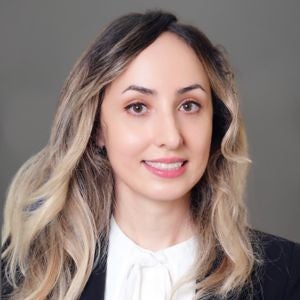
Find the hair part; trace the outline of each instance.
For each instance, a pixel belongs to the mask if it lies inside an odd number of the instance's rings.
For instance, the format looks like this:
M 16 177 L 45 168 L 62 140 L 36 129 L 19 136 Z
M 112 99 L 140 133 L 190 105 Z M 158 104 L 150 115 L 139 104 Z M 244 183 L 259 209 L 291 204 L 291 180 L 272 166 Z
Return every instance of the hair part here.
M 95 265 L 106 257 L 111 213 L 114 208 L 114 177 L 109 160 L 98 153 L 97 138 L 100 131 L 100 110 L 106 86 L 121 74 L 132 60 L 164 32 L 170 32 L 177 35 L 193 49 L 203 64 L 210 82 L 213 98 L 213 134 L 210 158 L 204 175 L 192 190 L 191 213 L 198 227 L 201 248 L 194 271 L 184 279 L 197 281 L 195 298 L 204 299 L 210 295 L 225 297 L 232 293 L 238 293 L 249 280 L 251 272 L 259 257 L 253 249 L 248 227 L 244 198 L 245 181 L 249 162 L 245 130 L 240 114 L 233 74 L 222 51 L 213 45 L 204 34 L 195 27 L 179 23 L 175 15 L 159 10 L 143 13 L 133 13 L 120 17 L 107 26 L 78 60 L 64 84 L 53 124 L 49 142 L 42 151 L 26 162 L 13 179 L 8 194 L 5 209 L 3 239 L 9 242 L 2 255 L 6 263 L 6 277 L 14 288 L 12 299 L 75 299 L 79 297 Z

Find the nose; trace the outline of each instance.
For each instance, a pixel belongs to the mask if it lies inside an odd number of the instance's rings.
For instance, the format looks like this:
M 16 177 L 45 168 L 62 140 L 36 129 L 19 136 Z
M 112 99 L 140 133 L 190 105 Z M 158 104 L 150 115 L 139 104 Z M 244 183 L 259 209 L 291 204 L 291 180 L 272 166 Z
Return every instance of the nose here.
M 179 123 L 174 116 L 170 113 L 171 114 L 165 115 L 165 114 L 160 116 L 156 123 L 155 128 L 154 137 L 155 135 L 155 144 L 159 147 L 164 147 L 168 149 L 175 149 L 179 148 L 182 144 L 183 142 L 183 138 L 181 130 Z

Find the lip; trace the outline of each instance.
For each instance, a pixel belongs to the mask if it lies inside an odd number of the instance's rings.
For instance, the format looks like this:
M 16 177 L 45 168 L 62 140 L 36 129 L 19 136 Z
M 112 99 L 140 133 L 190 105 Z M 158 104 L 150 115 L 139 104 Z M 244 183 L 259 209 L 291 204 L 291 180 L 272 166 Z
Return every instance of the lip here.
M 183 162 L 184 162 L 187 160 L 179 157 L 166 157 L 164 158 L 160 158 L 152 160 L 145 160 L 142 162 L 146 161 L 153 162 L 168 163 Z
M 149 165 L 144 161 L 143 160 L 143 165 L 144 165 L 146 169 L 155 175 L 164 178 L 173 178 L 178 177 L 185 173 L 187 166 L 186 168 L 186 163 L 182 163 L 184 164 L 178 169 L 172 170 L 165 170 L 159 169 Z M 176 161 L 172 161 L 175 162 L 179 162 L 178 158 Z M 180 160 L 183 161 L 187 161 L 185 160 Z M 160 161 L 155 161 L 158 162 L 162 162 Z M 164 160 L 163 162 L 165 162 Z

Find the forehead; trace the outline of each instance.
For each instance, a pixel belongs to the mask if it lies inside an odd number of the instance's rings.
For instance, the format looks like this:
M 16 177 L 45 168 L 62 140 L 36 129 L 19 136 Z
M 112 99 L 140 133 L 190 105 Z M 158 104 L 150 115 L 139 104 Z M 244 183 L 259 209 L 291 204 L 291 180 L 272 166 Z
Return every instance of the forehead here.
M 202 63 L 192 48 L 184 41 L 176 35 L 169 32 L 165 32 L 158 37 L 153 43 L 146 48 L 135 58 L 129 64 L 123 73 L 116 78 L 107 89 L 121 90 L 132 84 L 139 84 L 150 88 L 154 88 L 158 90 L 165 89 L 177 89 L 180 87 L 198 83 L 208 90 L 209 90 L 209 81 L 205 70 Z

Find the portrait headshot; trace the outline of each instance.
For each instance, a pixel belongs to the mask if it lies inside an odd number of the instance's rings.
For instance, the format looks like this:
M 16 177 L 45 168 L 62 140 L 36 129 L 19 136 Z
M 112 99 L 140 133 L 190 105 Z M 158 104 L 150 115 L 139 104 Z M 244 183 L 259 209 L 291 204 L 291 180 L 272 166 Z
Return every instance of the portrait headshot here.
M 2 3 L 0 29 L 3 36 L 1 99 L 2 174 L 1 187 L 1 299 L 20 300 L 202 300 L 206 299 L 251 300 L 300 300 L 300 225 L 299 180 L 300 176 L 299 99 L 297 88 L 300 44 L 297 33 L 300 24 L 299 13 L 300 5 L 291 0 L 284 5 L 279 1 L 253 2 L 230 1 L 145 2 L 126 1 L 122 3 L 98 1 L 68 2 Z

